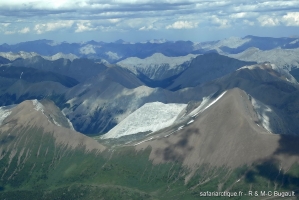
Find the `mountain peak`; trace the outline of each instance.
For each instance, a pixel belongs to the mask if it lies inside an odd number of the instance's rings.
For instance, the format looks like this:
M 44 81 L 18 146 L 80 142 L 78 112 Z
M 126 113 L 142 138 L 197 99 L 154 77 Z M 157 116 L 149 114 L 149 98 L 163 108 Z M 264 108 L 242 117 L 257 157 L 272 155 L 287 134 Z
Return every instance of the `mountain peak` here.
M 120 39 L 117 40 L 113 43 L 120 44 L 124 44 L 126 42 L 124 40 Z
M 82 134 L 72 130 L 72 126 L 70 122 L 57 107 L 52 101 L 46 100 L 27 100 L 10 109 L 9 114 L 3 121 L 0 131 L 7 131 L 12 130 L 23 130 L 26 126 L 28 129 L 35 128 L 53 136 L 57 145 L 64 145 L 72 149 L 77 147 L 84 146 L 86 150 L 91 150 L 96 149 L 101 151 L 105 149 L 105 147 L 92 139 Z M 34 131 L 32 132 L 29 131 L 27 134 L 34 134 Z M 18 137 L 18 134 L 16 133 L 15 137 Z

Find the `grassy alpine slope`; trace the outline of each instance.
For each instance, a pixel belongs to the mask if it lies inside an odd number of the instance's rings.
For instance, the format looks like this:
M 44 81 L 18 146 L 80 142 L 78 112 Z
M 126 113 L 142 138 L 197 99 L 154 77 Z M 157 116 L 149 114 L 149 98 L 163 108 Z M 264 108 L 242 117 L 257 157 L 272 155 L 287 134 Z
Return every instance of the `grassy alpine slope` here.
M 186 147 L 191 155 L 198 150 L 196 146 L 190 147 L 191 139 L 199 145 L 198 141 L 204 140 L 206 133 L 199 128 L 199 134 L 189 132 L 199 125 L 198 120 L 203 122 L 213 116 L 214 111 L 201 116 L 189 127 L 168 137 L 145 143 L 138 148 L 133 146 L 111 147 L 106 147 L 81 134 L 63 127 L 54 125 L 51 121 L 55 116 L 47 113 L 47 109 L 36 110 L 31 101 L 25 101 L 13 109 L 11 115 L 4 120 L 0 128 L 0 170 L 1 174 L 0 185 L 0 199 L 7 199 L 191 199 L 197 199 L 202 196 L 204 191 L 218 191 L 243 192 L 244 196 L 232 197 L 230 199 L 251 199 L 247 191 L 297 191 L 299 183 L 299 171 L 298 164 L 292 164 L 287 168 L 282 168 L 280 158 L 273 157 L 257 160 L 249 164 L 230 165 L 218 163 L 213 164 L 197 162 L 196 168 L 186 165 L 182 151 Z M 278 156 L 287 153 L 289 157 L 297 156 L 299 152 L 296 147 L 297 139 L 279 135 L 278 145 L 275 151 Z M 234 90 L 225 96 L 212 109 L 221 109 L 220 113 L 225 111 L 236 112 L 230 104 L 234 98 L 236 102 L 245 96 L 238 90 Z M 217 154 L 225 156 L 217 142 L 210 143 L 205 140 L 206 147 L 202 146 L 202 151 L 212 147 L 210 158 Z M 164 156 L 164 162 L 156 162 L 153 153 L 158 158 Z M 160 142 L 169 144 L 163 150 L 163 144 L 155 147 Z M 238 142 L 237 149 L 247 143 Z M 176 142 L 176 138 L 182 138 L 183 134 L 185 139 Z M 213 199 L 226 199 L 229 197 L 216 197 Z M 56 122 L 61 123 L 56 117 Z M 245 148 L 253 144 L 249 143 Z M 246 119 L 242 122 L 246 124 Z
M 189 172 L 181 163 L 172 162 L 154 165 L 149 159 L 150 148 L 137 152 L 132 148 L 123 148 L 112 151 L 108 150 L 98 153 L 94 151 L 86 152 L 84 148 L 69 149 L 63 145 L 57 145 L 50 133 L 44 133 L 42 129 L 29 128 L 22 134 L 34 137 L 36 142 L 26 140 L 27 137 L 8 139 L 1 138 L 1 143 L 5 145 L 13 145 L 14 140 L 19 140 L 18 145 L 9 152 L 2 152 L 1 167 L 1 190 L 0 195 L 1 199 L 124 199 L 198 199 L 202 191 L 218 191 L 219 187 L 221 191 L 227 190 L 247 193 L 250 190 L 269 190 L 288 191 L 298 189 L 299 181 L 299 174 L 298 165 L 294 165 L 287 173 L 282 173 L 279 169 L 279 165 L 270 161 L 261 163 L 250 167 L 246 166 L 240 167 L 233 170 L 225 167 L 213 167 L 203 164 L 186 184 L 185 177 Z M 244 196 L 233 199 L 243 199 L 251 197 Z M 2 131 L 1 136 L 5 135 Z

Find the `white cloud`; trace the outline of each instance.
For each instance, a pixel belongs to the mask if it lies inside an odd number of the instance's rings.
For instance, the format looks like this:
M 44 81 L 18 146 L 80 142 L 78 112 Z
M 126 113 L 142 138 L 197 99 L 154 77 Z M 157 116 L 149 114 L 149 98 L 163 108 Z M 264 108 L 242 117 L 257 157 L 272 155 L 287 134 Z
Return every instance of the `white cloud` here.
M 230 18 L 237 18 L 237 19 L 241 18 L 245 18 L 247 15 L 247 13 L 245 12 L 241 12 L 239 13 L 235 13 L 230 15 Z
M 257 19 L 261 26 L 278 26 L 282 25 L 289 26 L 299 26 L 299 12 L 289 12 L 286 14 L 281 16 L 277 15 L 279 16 L 271 15 L 273 16 L 265 15 L 261 16 L 257 18 Z
M 198 22 L 181 21 L 180 21 L 177 21 L 172 24 L 167 26 L 166 25 L 166 29 L 192 29 L 197 27 L 198 26 Z
M 258 19 L 259 22 L 261 26 L 276 26 L 280 25 L 280 21 L 277 17 L 265 16 L 260 16 Z
M 283 20 L 287 26 L 299 26 L 299 12 L 290 12 L 283 16 Z
M 253 21 L 247 20 L 243 20 L 243 23 L 250 26 L 254 26 L 255 24 L 255 22 Z
M 150 30 L 154 30 L 155 29 L 153 25 L 148 25 L 150 26 L 144 26 L 140 28 L 138 29 L 142 31 Z
M 11 23 L 0 23 L 0 25 L 4 27 L 8 27 Z
M 89 21 L 85 21 L 87 22 L 79 22 L 75 25 L 77 25 L 77 30 L 76 28 L 75 32 L 81 32 L 90 31 L 97 30 L 97 28 L 95 27 L 93 27 L 92 23 Z
M 27 33 L 34 32 L 40 34 L 52 31 L 58 31 L 62 29 L 72 32 L 102 31 L 121 32 L 172 29 L 196 29 L 199 25 L 203 28 L 222 29 L 233 27 L 260 26 L 264 27 L 283 26 L 299 26 L 299 12 L 294 12 L 299 6 L 299 0 L 258 0 L 254 1 L 236 0 L 172 0 L 161 0 L 159 1 L 143 0 L 64 0 L 0 0 L 0 22 L 0 32 L 9 34 L 18 33 Z
M 124 21 L 120 24 L 118 24 L 122 27 L 128 27 L 134 29 L 138 29 L 140 27 L 150 23 L 150 20 L 148 19 L 138 18 L 134 18 L 132 19 L 128 19 Z
M 30 28 L 28 27 L 26 27 L 22 29 L 17 32 L 24 34 L 25 34 L 29 32 L 30 32 Z
M 114 23 L 120 22 L 121 19 L 117 18 L 119 19 L 108 19 L 109 22 Z
M 231 27 L 230 23 L 228 19 L 224 19 L 224 18 L 221 19 L 215 15 L 214 15 L 210 17 L 212 24 L 217 25 L 217 28 L 224 29 L 222 28 L 227 28 Z
M 260 15 L 256 12 L 237 12 L 239 13 L 234 13 L 229 15 L 228 17 L 232 19 L 252 19 L 257 17 Z
M 15 34 L 17 32 L 13 31 L 5 31 L 4 34 L 7 35 Z
M 72 20 L 63 20 L 65 21 L 60 20 L 62 21 L 51 22 L 43 24 L 36 24 L 34 28 L 35 31 L 39 34 L 41 34 L 45 32 L 53 31 L 59 29 L 66 28 L 70 28 L 74 23 L 74 21 Z

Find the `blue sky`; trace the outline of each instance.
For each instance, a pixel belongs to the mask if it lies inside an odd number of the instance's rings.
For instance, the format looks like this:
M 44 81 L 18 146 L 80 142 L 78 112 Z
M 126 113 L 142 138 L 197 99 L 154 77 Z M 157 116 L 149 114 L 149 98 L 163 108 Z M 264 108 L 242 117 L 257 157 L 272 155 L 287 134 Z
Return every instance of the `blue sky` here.
M 278 37 L 283 37 L 298 36 L 299 32 L 299 0 L 257 0 L 253 1 L 243 0 L 229 0 L 225 1 L 207 0 L 192 0 L 188 1 L 176 0 L 162 0 L 156 1 L 138 0 L 8 0 L 6 1 L 0 1 L 0 43 L 7 43 L 11 44 L 23 41 L 41 39 L 51 39 L 59 42 L 63 41 L 76 42 L 92 40 L 109 42 L 119 39 L 134 42 L 164 38 L 170 40 L 190 40 L 196 42 L 215 40 L 221 39 L 233 36 L 243 37 L 247 35 Z

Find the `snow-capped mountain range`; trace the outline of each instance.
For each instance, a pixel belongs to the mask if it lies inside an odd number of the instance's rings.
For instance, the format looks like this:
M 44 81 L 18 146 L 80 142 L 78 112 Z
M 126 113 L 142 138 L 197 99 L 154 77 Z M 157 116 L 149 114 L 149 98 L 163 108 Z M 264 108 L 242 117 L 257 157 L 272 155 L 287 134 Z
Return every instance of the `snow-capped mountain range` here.
M 121 40 L 111 43 L 97 42 L 93 41 L 78 43 L 57 43 L 46 40 L 26 42 L 13 45 L 0 45 L 0 130 L 0 199 L 27 197 L 29 199 L 88 199 L 109 198 L 120 199 L 124 198 L 147 199 L 197 199 L 202 191 L 223 191 L 227 192 L 255 190 L 272 191 L 294 191 L 298 190 L 299 130 L 299 89 L 298 38 L 266 38 L 247 36 L 243 38 L 228 38 L 224 40 L 201 43 L 195 43 L 188 41 L 175 41 L 157 40 L 140 43 L 132 43 Z
M 98 134 L 109 133 L 113 138 L 132 133 L 119 131 L 131 126 L 140 132 L 154 131 L 172 125 L 175 117 L 172 117 L 156 129 L 146 125 L 148 120 L 143 118 L 137 113 L 147 113 L 149 118 L 151 114 L 150 110 L 158 110 L 152 113 L 157 113 L 160 108 L 165 107 L 164 115 L 174 116 L 171 110 L 165 109 L 170 105 L 189 105 L 190 101 L 199 102 L 217 92 L 219 85 L 212 82 L 234 72 L 243 73 L 248 69 L 253 70 L 252 65 L 256 63 L 262 64 L 270 61 L 272 70 L 279 74 L 282 79 L 292 84 L 297 84 L 296 80 L 288 71 L 299 67 L 297 38 L 265 38 L 250 36 L 242 38 L 233 37 L 218 41 L 195 43 L 188 41 L 179 41 L 173 42 L 162 40 L 143 43 L 129 43 L 122 41 L 111 43 L 97 42 L 93 41 L 82 43 L 56 43 L 46 40 L 27 42 L 14 45 L 3 44 L 0 48 L 4 66 L 0 74 L 3 87 L 2 91 L 3 99 L 2 105 L 8 105 L 19 102 L 30 97 L 35 99 L 48 97 L 53 100 L 59 105 L 63 112 L 73 125 L 76 130 L 88 134 Z M 141 123 L 127 125 L 126 119 L 143 119 Z M 47 74 L 45 80 L 38 79 L 34 73 Z M 42 85 L 47 84 L 48 80 L 52 85 L 42 92 Z M 254 105 L 264 105 L 262 100 L 256 99 Z M 259 114 L 259 120 L 263 120 L 265 115 Z M 209 82 L 212 86 L 203 87 Z M 195 88 L 201 88 L 199 94 Z M 26 50 L 37 50 L 27 52 Z M 32 70 L 34 67 L 37 71 Z
M 52 61 L 57 60 L 63 58 L 63 59 L 67 59 L 71 61 L 78 58 L 79 57 L 73 54 L 68 54 L 58 53 L 51 56 L 42 56 L 34 52 L 27 52 L 21 51 L 16 53 L 10 52 L 0 52 L 0 56 L 9 60 L 12 61 L 19 59 L 28 59 L 36 56 L 40 56 L 45 59 L 48 60 Z

